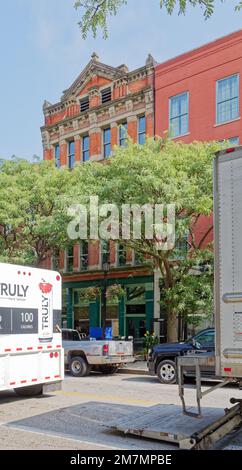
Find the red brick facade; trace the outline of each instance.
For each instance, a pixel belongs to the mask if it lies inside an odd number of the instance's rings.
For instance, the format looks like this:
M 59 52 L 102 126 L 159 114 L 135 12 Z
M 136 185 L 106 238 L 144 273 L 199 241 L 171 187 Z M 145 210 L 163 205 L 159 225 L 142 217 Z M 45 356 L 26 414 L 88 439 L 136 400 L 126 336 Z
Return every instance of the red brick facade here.
M 154 136 L 154 71 L 155 63 L 152 57 L 148 56 L 145 66 L 131 72 L 124 64 L 118 67 L 111 67 L 100 62 L 98 56 L 94 53 L 88 64 L 68 90 L 64 91 L 61 101 L 53 105 L 46 101 L 43 108 L 45 121 L 45 125 L 41 128 L 45 160 L 55 160 L 56 147 L 59 146 L 60 166 L 68 168 L 68 152 L 69 142 L 74 140 L 75 156 L 75 164 L 83 163 L 83 137 L 89 136 L 89 160 L 104 160 L 104 130 L 110 128 L 111 155 L 115 145 L 119 145 L 119 133 L 120 125 L 126 123 L 128 136 L 136 143 L 138 139 L 139 118 L 145 116 L 147 135 Z M 99 243 L 89 243 L 88 252 L 89 256 L 89 272 L 101 269 L 101 256 Z M 110 265 L 114 268 L 118 266 L 117 248 L 114 242 L 110 242 Z M 74 251 L 73 272 L 81 272 L 80 261 L 80 246 L 75 246 Z M 65 255 L 61 253 L 60 262 L 60 269 L 66 271 Z M 82 111 L 81 103 L 83 99 L 89 100 L 88 109 Z M 132 265 L 134 260 L 133 254 L 127 253 L 127 265 Z M 103 102 L 102 92 L 109 89 L 110 94 L 106 102 Z M 87 276 L 84 272 L 80 279 Z
M 240 98 L 242 67 L 242 30 L 241 30 L 158 65 L 154 61 L 150 55 L 145 66 L 130 72 L 125 65 L 113 67 L 102 64 L 94 53 L 89 63 L 68 90 L 65 91 L 59 103 L 53 105 L 45 101 L 44 108 L 45 124 L 42 128 L 44 159 L 55 160 L 55 146 L 60 145 L 60 166 L 68 166 L 68 141 L 75 140 L 75 164 L 81 164 L 83 159 L 82 137 L 89 135 L 89 160 L 103 160 L 104 156 L 103 130 L 110 127 L 110 139 L 111 151 L 119 142 L 119 125 L 126 123 L 129 136 L 137 143 L 139 117 L 146 116 L 146 135 L 166 136 L 170 126 L 170 99 L 184 93 L 188 95 L 188 125 L 187 132 L 173 138 L 176 140 L 181 140 L 186 143 L 196 140 L 201 141 L 232 139 L 236 138 L 242 143 L 241 109 L 242 103 Z M 236 118 L 217 123 L 217 82 L 234 75 L 238 77 L 238 112 Z M 100 245 L 91 243 L 89 247 L 89 269 L 93 271 L 101 268 Z M 212 223 L 211 218 L 201 218 L 196 231 L 199 241 Z M 114 243 L 110 243 L 110 262 L 112 267 L 117 266 L 117 249 Z M 75 247 L 73 272 L 80 270 L 80 252 Z M 84 98 L 89 98 L 89 108 L 81 113 L 80 102 Z M 102 104 L 102 91 L 110 88 L 110 99 Z M 134 255 L 127 253 L 127 264 L 132 266 Z M 61 254 L 60 266 L 65 270 L 65 255 Z M 213 236 L 211 231 L 205 242 L 211 241 Z

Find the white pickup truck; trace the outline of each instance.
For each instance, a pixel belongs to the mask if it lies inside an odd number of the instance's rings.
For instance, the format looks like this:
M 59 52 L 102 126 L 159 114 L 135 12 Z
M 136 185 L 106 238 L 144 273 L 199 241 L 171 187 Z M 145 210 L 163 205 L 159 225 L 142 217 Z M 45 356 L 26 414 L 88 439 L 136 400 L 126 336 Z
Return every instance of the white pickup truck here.
M 105 374 L 112 374 L 116 372 L 120 366 L 127 363 L 134 362 L 133 347 L 133 341 L 117 340 L 95 340 L 82 338 L 77 330 L 62 329 L 62 338 L 64 350 L 65 363 L 65 367 L 70 370 L 71 375 L 78 377 L 86 377 L 92 370 L 96 370 Z

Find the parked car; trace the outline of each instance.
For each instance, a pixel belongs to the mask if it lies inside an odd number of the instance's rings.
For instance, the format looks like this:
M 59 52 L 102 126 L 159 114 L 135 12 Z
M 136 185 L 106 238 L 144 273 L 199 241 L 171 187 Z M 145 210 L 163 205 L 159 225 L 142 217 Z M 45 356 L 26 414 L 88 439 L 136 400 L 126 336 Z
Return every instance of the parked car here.
M 156 375 L 162 384 L 173 384 L 177 382 L 177 369 L 176 360 L 178 356 L 196 352 L 215 352 L 215 332 L 214 328 L 208 328 L 210 329 L 203 330 L 191 338 L 184 342 L 170 343 L 166 343 L 153 346 L 148 355 L 148 368 L 151 375 Z M 207 365 L 207 368 L 201 368 L 202 377 L 208 378 L 214 376 L 215 376 L 215 368 Z M 185 376 L 190 377 L 195 376 L 195 368 L 190 370 L 185 370 Z
M 81 337 L 79 332 L 76 330 L 66 329 L 62 329 L 62 339 L 64 351 L 65 363 L 65 367 L 69 369 L 71 375 L 78 377 L 88 376 L 91 370 L 96 370 L 105 374 L 112 374 L 116 372 L 121 365 L 131 362 L 134 362 L 133 347 L 133 342 L 130 340 L 93 340 L 88 337 Z

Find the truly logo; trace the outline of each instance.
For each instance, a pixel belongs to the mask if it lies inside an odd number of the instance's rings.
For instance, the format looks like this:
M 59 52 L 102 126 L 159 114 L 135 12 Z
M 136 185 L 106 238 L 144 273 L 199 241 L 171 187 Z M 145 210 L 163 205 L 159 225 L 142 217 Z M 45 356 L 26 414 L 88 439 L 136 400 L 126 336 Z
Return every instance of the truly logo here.
M 23 298 L 25 299 L 27 295 L 27 292 L 29 288 L 29 286 L 20 285 L 18 284 L 14 284 L 0 283 L 0 296 L 2 297 Z

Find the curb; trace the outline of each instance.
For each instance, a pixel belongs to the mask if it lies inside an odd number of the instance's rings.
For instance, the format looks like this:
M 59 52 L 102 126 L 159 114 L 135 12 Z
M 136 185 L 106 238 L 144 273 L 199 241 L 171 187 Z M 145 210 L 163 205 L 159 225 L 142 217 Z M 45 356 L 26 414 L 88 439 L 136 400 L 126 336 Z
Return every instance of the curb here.
M 118 373 L 123 374 L 140 375 L 149 375 L 150 377 L 150 374 L 148 370 L 142 369 L 133 369 L 123 368 L 125 369 L 120 369 L 119 368 Z

